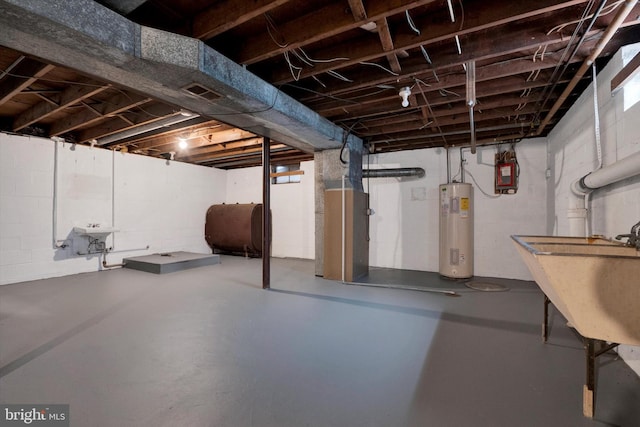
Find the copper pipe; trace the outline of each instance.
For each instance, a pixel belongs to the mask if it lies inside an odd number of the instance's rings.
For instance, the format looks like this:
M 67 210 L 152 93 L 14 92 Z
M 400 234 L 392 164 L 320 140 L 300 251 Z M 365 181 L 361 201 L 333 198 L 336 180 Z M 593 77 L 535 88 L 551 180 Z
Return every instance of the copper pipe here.
M 635 6 L 638 0 L 627 0 L 617 14 L 599 41 L 591 54 L 586 59 L 555 103 L 541 124 L 536 132 L 536 136 L 540 136 L 546 127 L 575 87 L 610 40 L 611 39 Z

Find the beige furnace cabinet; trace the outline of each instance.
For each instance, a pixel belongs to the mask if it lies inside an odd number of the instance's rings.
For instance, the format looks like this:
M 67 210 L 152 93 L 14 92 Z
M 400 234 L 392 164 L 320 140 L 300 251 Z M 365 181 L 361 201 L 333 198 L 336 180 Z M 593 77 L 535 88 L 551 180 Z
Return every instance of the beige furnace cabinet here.
M 369 250 L 368 233 L 368 223 L 367 206 L 368 194 L 363 192 L 351 189 L 344 189 L 344 280 L 350 282 L 368 273 Z M 324 263 L 323 274 L 324 278 L 332 280 L 343 280 L 343 269 L 342 259 L 343 251 L 342 239 L 343 233 L 343 200 L 342 189 L 330 189 L 325 191 L 324 232 Z

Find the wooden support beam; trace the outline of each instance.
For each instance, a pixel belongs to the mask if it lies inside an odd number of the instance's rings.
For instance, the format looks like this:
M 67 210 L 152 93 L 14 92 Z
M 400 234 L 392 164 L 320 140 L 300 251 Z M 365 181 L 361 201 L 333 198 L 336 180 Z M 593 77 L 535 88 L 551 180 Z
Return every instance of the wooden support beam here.
M 611 92 L 612 94 L 616 92 L 620 89 L 629 81 L 635 77 L 640 71 L 640 53 L 637 53 L 633 59 L 625 66 L 623 68 L 611 81 Z
M 119 91 L 118 93 L 110 97 L 97 106 L 92 106 L 85 103 L 86 110 L 66 117 L 55 122 L 50 129 L 50 136 L 57 136 L 72 131 L 81 127 L 88 127 L 113 115 L 119 114 L 148 102 L 152 99 L 150 98 L 124 91 Z
M 156 104 L 145 106 L 144 111 L 129 112 L 120 114 L 128 121 L 126 122 L 118 117 L 112 118 L 90 128 L 78 132 L 77 136 L 77 142 L 86 142 L 91 140 L 100 138 L 126 130 L 134 128 L 137 126 L 153 122 L 180 114 L 173 107 L 165 104 Z
M 236 128 L 222 128 L 222 130 L 214 129 L 213 130 L 209 124 L 209 128 L 195 130 L 192 135 L 184 135 L 185 139 L 197 138 L 207 134 L 207 142 L 199 144 L 201 146 L 208 146 L 256 137 L 254 133 L 249 132 Z M 177 130 L 169 135 L 160 137 L 156 136 L 150 137 L 143 140 L 131 141 L 138 149 L 162 148 L 164 146 L 177 144 L 177 139 L 184 130 Z M 197 147 L 191 147 L 191 151 Z
M 356 22 L 360 22 L 367 19 L 367 14 L 362 0 L 348 0 L 349 5 L 352 14 Z
M 362 99 L 359 104 L 353 105 L 334 103 L 329 103 L 313 107 L 315 111 L 333 120 L 342 120 L 348 118 L 357 118 L 403 110 L 400 104 L 399 98 L 396 94 L 389 91 L 389 95 L 383 96 L 373 99 Z M 499 95 L 511 99 L 520 97 L 524 88 L 536 89 L 548 85 L 548 80 L 540 79 L 522 84 L 523 79 L 521 76 L 510 76 L 482 82 L 477 85 L 477 98 L 485 98 Z M 450 87 L 450 92 L 446 96 L 442 96 L 435 85 L 430 87 L 423 87 L 424 91 L 432 106 L 445 105 L 464 101 L 465 87 L 461 86 Z M 421 95 L 415 103 L 411 103 L 411 107 L 425 105 Z M 509 93 L 509 87 L 512 83 L 515 92 Z M 522 102 L 532 102 L 527 99 Z M 521 84 L 518 88 L 516 84 Z M 455 96 L 456 92 L 459 96 Z M 479 108 L 483 108 L 482 104 Z
M 434 67 L 441 67 L 451 65 L 459 65 L 471 59 L 489 58 L 561 41 L 565 35 L 557 33 L 547 34 L 541 29 L 546 27 L 541 24 L 537 32 L 517 21 L 539 15 L 542 11 L 557 10 L 583 2 L 576 0 L 559 3 L 553 0 L 542 0 L 535 2 L 511 2 L 507 6 L 498 0 L 491 0 L 496 3 L 489 7 L 486 0 L 478 5 L 471 4 L 466 6 L 465 20 L 462 28 L 449 20 L 447 10 L 442 10 L 442 16 L 431 16 L 427 18 L 416 18 L 416 23 L 421 28 L 427 28 L 420 35 L 412 34 L 398 35 L 394 41 L 393 53 L 418 48 L 422 45 L 451 40 L 455 35 L 459 36 L 476 33 L 466 41 L 462 56 L 453 51 L 445 58 L 435 58 Z M 345 57 L 349 60 L 327 63 L 319 63 L 314 66 L 303 69 L 300 75 L 300 79 L 358 64 L 364 61 L 372 61 L 385 56 L 390 52 L 382 52 L 377 44 L 371 43 L 370 37 L 363 37 L 358 40 L 351 40 L 348 46 L 335 45 L 310 53 L 313 57 L 326 58 Z M 276 85 L 287 83 L 292 79 L 288 66 L 283 63 L 279 68 L 275 68 L 268 80 Z M 568 18 L 565 14 L 558 14 L 544 17 L 545 22 L 551 27 L 565 23 Z M 497 46 L 486 41 L 491 39 L 498 30 L 504 43 Z M 608 15 L 600 19 L 606 20 Z
M 14 121 L 13 126 L 13 132 L 18 131 L 45 118 L 66 108 L 105 90 L 111 86 L 100 82 L 89 80 L 82 80 L 79 84 L 68 87 L 64 90 L 51 101 L 43 101 L 33 106 L 19 115 Z
M 232 59 L 242 64 L 253 64 L 276 56 L 292 49 L 303 47 L 321 40 L 359 27 L 367 22 L 366 20 L 354 21 L 354 16 L 350 13 L 345 13 L 344 5 L 340 3 L 332 3 L 313 12 L 290 21 L 278 27 L 278 31 L 283 37 L 287 44 L 284 48 L 276 45 L 266 31 L 249 39 Z M 435 2 L 437 0 L 367 0 L 367 19 L 375 21 L 383 17 L 387 17 L 403 12 L 408 7 L 416 7 Z
M 315 102 L 325 102 L 328 96 L 333 96 L 341 98 L 348 98 L 348 94 L 379 85 L 398 85 L 398 81 L 410 82 L 413 77 L 423 79 L 430 85 L 426 90 L 440 90 L 462 85 L 466 82 L 463 67 L 457 68 L 459 72 L 440 76 L 438 82 L 434 80 L 431 68 L 425 66 L 425 60 L 407 60 L 403 65 L 403 71 L 400 76 L 392 76 L 384 71 L 373 68 L 369 70 L 366 76 L 355 76 L 354 82 L 336 82 L 327 90 L 318 90 L 319 94 L 311 95 L 301 98 L 301 101 L 315 109 Z M 477 81 L 491 80 L 514 75 L 548 69 L 555 67 L 559 58 L 566 45 L 566 40 L 555 44 L 548 45 L 547 54 L 544 61 L 532 61 L 532 55 L 524 55 L 477 68 L 476 77 Z M 591 40 L 585 42 L 573 59 L 572 64 L 580 63 L 589 55 L 590 51 L 595 45 L 598 40 Z
M 393 52 L 394 48 L 393 40 L 391 34 L 388 23 L 386 18 L 382 18 L 376 22 L 380 41 L 385 52 Z M 386 56 L 392 71 L 396 73 L 400 73 L 401 69 L 398 58 L 395 53 L 390 53 L 386 55 Z
M 220 149 L 202 153 L 187 157 L 181 158 L 181 160 L 197 163 L 205 163 L 212 160 L 233 158 L 247 156 L 260 153 L 262 149 L 261 142 L 261 138 L 251 139 L 252 144 L 245 147 L 227 148 L 221 147 Z M 272 144 L 272 150 L 275 151 L 285 149 L 289 149 L 291 148 L 283 144 Z M 236 143 L 231 143 L 226 146 L 231 146 Z
M 0 106 L 8 101 L 14 96 L 18 94 L 36 81 L 55 68 L 53 65 L 46 64 L 30 58 L 22 58 L 10 71 L 10 75 L 3 76 L 0 80 Z
M 209 8 L 202 12 L 193 19 L 193 37 L 204 40 L 209 39 L 230 29 L 259 16 L 275 8 L 288 2 L 290 0 L 254 0 L 249 2 L 233 0 L 223 0 L 215 2 Z

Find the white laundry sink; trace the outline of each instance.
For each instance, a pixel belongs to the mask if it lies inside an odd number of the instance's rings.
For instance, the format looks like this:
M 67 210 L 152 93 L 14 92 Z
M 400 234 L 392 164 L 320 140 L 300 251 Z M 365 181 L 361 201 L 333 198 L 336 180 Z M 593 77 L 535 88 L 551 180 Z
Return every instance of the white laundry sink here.
M 101 238 L 105 237 L 114 232 L 120 231 L 113 227 L 106 226 L 102 226 L 98 224 L 89 224 L 85 226 L 77 226 L 72 229 L 77 234 L 82 236 L 86 236 L 94 238 Z

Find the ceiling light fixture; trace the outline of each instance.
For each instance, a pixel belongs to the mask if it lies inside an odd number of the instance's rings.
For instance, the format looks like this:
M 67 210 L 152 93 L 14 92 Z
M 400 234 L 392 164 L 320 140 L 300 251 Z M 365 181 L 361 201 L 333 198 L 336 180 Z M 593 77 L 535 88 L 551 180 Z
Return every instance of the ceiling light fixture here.
M 187 148 L 188 146 L 188 144 L 186 138 L 181 138 L 183 137 L 179 138 L 178 137 L 179 144 L 179 148 L 183 150 Z
M 409 102 L 408 98 L 411 94 L 411 88 L 407 86 L 408 87 L 404 87 L 399 91 L 399 95 L 402 99 L 402 104 L 401 102 L 402 107 L 406 107 L 405 108 L 409 106 Z

